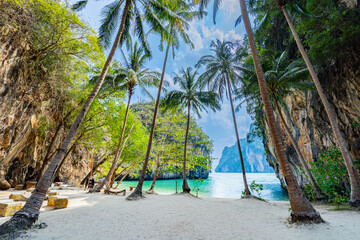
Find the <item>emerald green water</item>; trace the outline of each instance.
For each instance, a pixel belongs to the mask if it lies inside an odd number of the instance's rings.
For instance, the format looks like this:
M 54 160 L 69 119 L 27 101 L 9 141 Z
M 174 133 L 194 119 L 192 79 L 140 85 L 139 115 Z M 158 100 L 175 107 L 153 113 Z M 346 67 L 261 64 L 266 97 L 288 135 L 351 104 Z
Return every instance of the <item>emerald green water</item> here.
M 196 189 L 199 188 L 198 195 L 205 197 L 228 198 L 240 198 L 243 190 L 243 182 L 241 173 L 211 173 L 208 179 L 204 179 L 202 184 L 195 180 L 188 180 L 188 183 L 192 191 L 192 193 L 196 195 Z M 269 201 L 287 201 L 288 197 L 287 192 L 281 188 L 280 184 L 274 173 L 248 173 L 247 176 L 248 183 L 251 183 L 254 179 L 257 184 L 262 184 L 264 188 L 261 194 L 262 198 Z M 176 184 L 175 180 L 157 180 L 155 187 L 155 192 L 162 194 L 171 194 L 176 192 Z M 124 188 L 128 189 L 131 186 L 136 186 L 138 181 L 123 181 L 118 188 L 122 189 Z M 145 181 L 144 183 L 143 190 L 149 190 L 152 181 Z M 177 178 L 177 191 L 181 193 L 182 180 Z

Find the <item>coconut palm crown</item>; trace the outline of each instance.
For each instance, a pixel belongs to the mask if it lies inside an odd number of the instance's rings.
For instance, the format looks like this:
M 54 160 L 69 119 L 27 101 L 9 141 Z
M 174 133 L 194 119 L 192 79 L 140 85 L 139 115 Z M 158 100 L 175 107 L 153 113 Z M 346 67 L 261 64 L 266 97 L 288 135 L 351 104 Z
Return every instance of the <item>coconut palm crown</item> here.
M 214 111 L 220 110 L 219 96 L 215 92 L 209 91 L 200 91 L 201 87 L 200 83 L 197 79 L 198 71 L 193 71 L 191 67 L 186 68 L 188 69 L 181 69 L 180 74 L 175 74 L 174 81 L 175 84 L 179 85 L 180 90 L 174 90 L 170 92 L 165 96 L 161 105 L 164 111 L 171 109 L 185 109 L 190 105 L 190 110 L 196 113 L 199 118 L 201 117 L 200 112 L 205 110 L 207 113 L 207 107 Z
M 236 46 L 238 45 L 228 41 L 215 40 L 217 41 L 212 41 L 211 46 L 210 44 L 211 50 L 215 53 L 212 55 L 206 55 L 201 58 L 196 65 L 196 67 L 200 67 L 205 65 L 206 69 L 204 73 L 200 76 L 199 80 L 203 87 L 208 86 L 209 90 L 214 92 L 218 92 L 220 99 L 223 100 L 223 95 L 226 90 L 227 85 L 227 76 L 229 77 L 230 83 L 230 89 L 236 89 L 242 82 L 242 78 L 240 74 L 242 67 L 239 61 L 239 57 L 235 52 Z

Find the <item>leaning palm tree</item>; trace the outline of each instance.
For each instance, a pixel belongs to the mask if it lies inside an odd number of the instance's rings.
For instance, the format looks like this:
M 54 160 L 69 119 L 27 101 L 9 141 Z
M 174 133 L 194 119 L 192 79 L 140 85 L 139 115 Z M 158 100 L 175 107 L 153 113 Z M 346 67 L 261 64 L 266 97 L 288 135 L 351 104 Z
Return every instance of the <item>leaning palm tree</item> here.
M 114 174 L 121 153 L 120 149 L 123 144 L 123 139 L 126 127 L 129 110 L 130 106 L 131 98 L 133 95 L 136 87 L 139 86 L 146 94 L 152 98 L 151 94 L 147 90 L 148 87 L 158 86 L 160 73 L 149 70 L 145 65 L 146 61 L 150 58 L 150 55 L 146 53 L 144 49 L 140 47 L 136 41 L 129 49 L 129 54 L 127 57 L 122 50 L 121 52 L 123 57 L 123 67 L 116 62 L 113 65 L 113 75 L 107 78 L 102 89 L 116 89 L 119 91 L 126 91 L 128 95 L 127 105 L 122 128 L 118 144 L 111 167 L 104 180 L 99 183 L 91 192 L 100 192 L 106 183 L 107 184 L 106 188 L 108 189 L 112 186 L 109 185 L 110 179 Z
M 292 211 L 291 216 L 293 221 L 308 221 L 323 222 L 318 212 L 313 207 L 309 201 L 302 192 L 289 165 L 288 159 L 285 154 L 279 130 L 277 128 L 273 111 L 270 100 L 270 97 L 267 88 L 264 73 L 261 64 L 253 32 L 251 26 L 246 5 L 245 0 L 239 0 L 243 22 L 246 30 L 253 59 L 255 69 L 259 85 L 262 100 L 263 100 L 266 115 L 269 124 L 271 135 L 274 143 L 277 156 L 286 181 Z M 222 0 L 214 0 L 214 20 Z M 204 9 L 211 0 L 199 0 L 201 8 Z
M 170 48 L 172 48 L 173 56 L 175 55 L 175 50 L 179 48 L 181 39 L 188 44 L 193 48 L 193 45 L 189 37 L 186 33 L 189 27 L 188 21 L 201 18 L 203 17 L 204 13 L 195 11 L 193 11 L 193 4 L 188 4 L 187 1 L 181 0 L 161 0 L 160 2 L 165 6 L 170 9 L 172 12 L 176 13 L 176 17 L 166 19 L 166 34 L 162 34 L 160 47 L 163 48 L 163 43 L 167 44 L 160 82 L 156 100 L 154 112 L 149 138 L 146 154 L 142 170 L 137 187 L 136 188 L 133 193 L 126 198 L 128 200 L 136 200 L 142 197 L 142 188 L 146 173 L 152 145 L 152 141 L 154 133 L 157 115 L 160 101 L 161 91 L 162 86 L 164 79 L 167 61 Z
M 12 234 L 19 229 L 25 229 L 30 227 L 37 221 L 44 198 L 55 176 L 56 171 L 67 151 L 90 107 L 99 92 L 119 44 L 124 42 L 128 39 L 130 26 L 134 22 L 136 25 L 136 33 L 145 47 L 149 51 L 145 36 L 142 27 L 142 18 L 136 4 L 136 0 L 117 0 L 104 8 L 102 23 L 100 31 L 100 36 L 105 46 L 109 46 L 112 34 L 116 31 L 116 27 L 119 26 L 117 33 L 108 57 L 103 67 L 101 74 L 92 91 L 89 95 L 78 115 L 71 127 L 68 134 L 64 139 L 43 175 L 41 176 L 33 193 L 22 209 L 15 214 L 12 218 L 0 226 L 0 232 Z M 175 17 L 173 13 L 158 1 L 152 0 L 146 1 L 139 1 L 139 4 L 144 6 L 144 13 L 146 22 L 148 22 L 151 28 L 160 31 L 162 30 L 166 36 L 166 32 L 163 28 L 160 20 L 165 19 L 171 19 Z M 85 6 L 88 0 L 81 0 L 80 8 Z M 121 19 L 120 26 L 118 23 L 121 15 Z M 131 21 L 132 17 L 135 21 Z
M 332 129 L 337 140 L 338 145 L 342 154 L 349 176 L 351 189 L 350 198 L 350 204 L 354 206 L 360 206 L 360 179 L 358 174 L 355 168 L 350 154 L 345 140 L 339 128 L 338 123 L 337 117 L 329 102 L 321 85 L 317 75 L 313 66 L 307 55 L 300 38 L 296 31 L 295 27 L 288 12 L 286 8 L 288 1 L 286 0 L 277 0 L 278 8 L 279 6 L 282 10 L 293 35 L 299 50 L 308 68 L 313 81 L 316 87 L 317 91 L 324 106 L 330 122 Z
M 270 129 L 272 138 L 274 143 L 277 156 L 280 166 L 285 178 L 289 195 L 290 202 L 292 211 L 291 214 L 292 221 L 308 221 L 323 222 L 323 221 L 318 212 L 314 208 L 301 190 L 290 167 L 287 157 L 285 153 L 279 130 L 276 125 L 274 113 L 272 108 L 270 98 L 260 60 L 249 18 L 246 5 L 245 0 L 239 0 L 243 20 L 247 34 L 252 55 L 255 69 L 258 80 L 261 95 L 264 105 L 265 111 Z M 219 4 L 219 0 L 214 0 Z
M 174 90 L 168 93 L 165 97 L 162 104 L 164 105 L 164 111 L 171 109 L 187 109 L 187 120 L 185 138 L 184 144 L 183 163 L 182 175 L 183 179 L 183 183 L 182 187 L 185 194 L 191 192 L 186 179 L 186 165 L 187 143 L 189 130 L 191 110 L 195 112 L 199 118 L 200 116 L 201 118 L 200 111 L 205 110 L 206 112 L 206 108 L 211 108 L 213 111 L 220 110 L 219 98 L 217 94 L 213 92 L 209 91 L 205 92 L 201 91 L 201 87 L 200 82 L 196 79 L 197 71 L 192 71 L 191 66 L 186 69 L 182 69 L 180 73 L 182 75 L 175 74 L 174 83 L 180 85 L 180 90 Z
M 231 42 L 223 42 L 219 40 L 211 42 L 211 49 L 214 53 L 214 55 L 207 55 L 202 57 L 199 61 L 196 66 L 199 67 L 205 64 L 206 68 L 204 73 L 199 78 L 201 82 L 202 86 L 208 85 L 209 89 L 214 92 L 218 92 L 221 99 L 223 99 L 223 94 L 227 89 L 227 94 L 230 101 L 231 106 L 235 132 L 237 143 L 240 159 L 245 192 L 247 196 L 251 195 L 247 182 L 244 162 L 241 149 L 237 126 L 232 96 L 232 92 L 241 82 L 241 76 L 239 75 L 241 67 L 239 63 L 238 56 L 233 50 L 236 45 Z
M 313 90 L 313 85 L 308 82 L 309 73 L 307 69 L 300 60 L 289 63 L 286 52 L 285 50 L 281 55 L 272 61 L 265 59 L 261 62 L 263 68 L 268 91 L 273 104 L 279 116 L 280 121 L 284 129 L 287 136 L 290 140 L 295 150 L 309 180 L 318 198 L 322 198 L 322 193 L 315 181 L 311 173 L 308 165 L 303 156 L 297 143 L 290 130 L 282 113 L 282 106 L 286 106 L 283 101 L 286 97 L 300 91 Z M 246 82 L 246 87 L 236 90 L 237 98 L 241 99 L 245 98 L 245 102 L 250 102 L 256 99 L 260 99 L 261 95 L 258 83 L 256 77 L 256 73 L 253 65 L 248 64 L 244 64 L 243 77 Z

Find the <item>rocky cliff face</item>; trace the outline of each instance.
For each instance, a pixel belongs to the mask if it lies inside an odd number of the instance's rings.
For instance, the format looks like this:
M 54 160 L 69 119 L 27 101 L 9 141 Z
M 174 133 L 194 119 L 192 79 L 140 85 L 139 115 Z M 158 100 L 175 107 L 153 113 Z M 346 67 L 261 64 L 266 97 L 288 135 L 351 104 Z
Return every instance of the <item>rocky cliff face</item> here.
M 63 137 L 67 130 L 67 126 L 63 124 L 58 127 L 51 128 L 51 125 L 55 126 L 59 124 L 63 118 L 63 104 L 65 99 L 61 92 L 57 90 L 56 80 L 41 67 L 40 60 L 33 58 L 37 51 L 32 47 L 31 36 L 32 18 L 30 13 L 25 13 L 13 7 L 3 5 L 0 9 L 0 122 L 0 189 L 5 189 L 28 180 L 36 178 L 39 169 L 47 155 L 54 152 L 58 143 Z M 79 160 L 75 165 L 71 159 L 78 157 L 80 148 L 76 148 L 65 162 L 66 169 L 60 170 L 60 177 L 71 182 L 80 181 L 84 174 L 83 165 Z M 50 148 L 51 141 L 54 142 Z
M 266 158 L 264 149 L 261 138 L 255 138 L 253 142 L 249 143 L 246 138 L 240 139 L 240 143 L 244 160 L 245 167 L 245 171 L 249 173 L 266 172 L 273 172 L 272 168 L 271 168 L 266 160 Z M 241 172 L 241 166 L 237 143 L 232 146 L 230 147 L 225 147 L 223 151 L 218 165 L 215 170 L 215 172 Z
M 348 147 L 354 160 L 360 160 L 360 129 L 352 126 L 353 123 L 359 121 L 360 113 L 360 60 L 352 55 L 352 58 L 339 60 L 318 70 L 318 76 L 329 100 L 337 114 L 339 126 L 343 135 L 347 142 Z M 298 94 L 287 98 L 286 101 L 288 108 L 284 113 L 286 116 L 288 125 L 290 126 L 292 133 L 299 145 L 300 149 L 304 155 L 307 162 L 316 161 L 319 154 L 325 151 L 331 146 L 336 146 L 336 140 L 332 132 L 328 118 L 317 92 L 306 92 L 308 93 Z M 300 163 L 296 154 L 295 150 L 292 146 L 289 139 L 284 136 L 285 134 L 281 126 L 278 127 L 282 130 L 286 147 L 286 153 L 292 168 L 301 186 L 307 183 L 305 176 L 300 172 Z M 273 144 L 269 135 L 269 128 L 266 124 L 265 131 L 264 145 L 268 154 L 268 161 L 273 167 L 283 185 L 285 186 L 285 182 L 277 161 L 275 157 L 275 149 Z

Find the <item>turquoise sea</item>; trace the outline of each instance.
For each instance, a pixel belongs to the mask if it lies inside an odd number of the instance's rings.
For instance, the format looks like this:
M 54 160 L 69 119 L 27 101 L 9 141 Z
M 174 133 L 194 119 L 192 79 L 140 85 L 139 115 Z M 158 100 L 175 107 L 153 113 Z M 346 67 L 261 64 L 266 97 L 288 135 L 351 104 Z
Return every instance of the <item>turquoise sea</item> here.
M 242 173 L 214 173 L 213 171 L 208 179 L 204 179 L 202 183 L 201 183 L 196 180 L 189 179 L 188 182 L 193 194 L 196 195 L 196 189 L 199 188 L 198 194 L 200 197 L 231 198 L 240 198 L 243 188 Z M 281 188 L 280 184 L 274 173 L 247 173 L 248 184 L 255 180 L 256 184 L 262 184 L 264 189 L 263 190 L 260 197 L 269 201 L 284 201 L 288 200 L 287 192 Z M 155 192 L 162 194 L 171 194 L 176 192 L 176 184 L 175 180 L 157 180 L 155 187 Z M 137 186 L 137 181 L 123 181 L 119 187 L 120 189 L 125 188 L 127 189 L 131 186 Z M 182 180 L 177 178 L 177 191 L 181 193 Z M 148 190 L 152 181 L 145 181 L 144 183 L 143 190 Z

